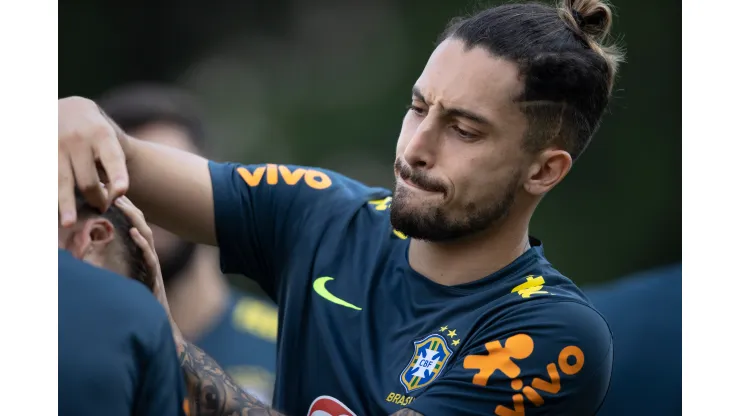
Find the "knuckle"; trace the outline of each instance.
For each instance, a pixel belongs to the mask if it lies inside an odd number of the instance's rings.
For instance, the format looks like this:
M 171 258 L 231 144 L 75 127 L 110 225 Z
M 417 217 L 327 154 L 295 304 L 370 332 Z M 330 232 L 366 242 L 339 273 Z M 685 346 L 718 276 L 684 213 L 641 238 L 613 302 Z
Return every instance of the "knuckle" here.
M 75 129 L 63 133 L 60 137 L 58 143 L 60 149 L 64 149 L 68 147 L 74 147 L 79 145 L 85 141 L 85 136 L 83 132 L 79 129 Z
M 115 135 L 111 127 L 107 123 L 101 122 L 89 127 L 88 135 L 92 139 L 96 141 L 104 140 L 114 136 Z
M 75 148 L 104 140 L 113 135 L 112 129 L 108 126 L 104 124 L 94 124 L 96 125 L 75 128 L 67 132 L 64 132 L 60 135 L 58 143 L 59 150 L 64 150 L 68 148 Z
M 93 101 L 87 98 L 80 96 L 69 96 L 59 100 L 61 105 L 83 106 L 96 105 Z
M 60 112 L 88 110 L 92 108 L 97 108 L 97 104 L 93 101 L 87 98 L 79 96 L 70 96 L 58 100 L 58 109 Z
M 58 132 L 59 136 L 60 148 L 66 144 L 75 144 L 84 141 L 92 133 L 88 130 L 99 128 L 113 130 L 107 124 L 102 117 L 88 117 L 93 114 L 99 114 L 99 110 L 97 104 L 90 99 L 78 96 L 71 96 L 58 100 L 58 107 L 60 123 Z M 72 115 L 84 115 L 81 119 Z M 85 121 L 80 122 L 80 119 Z
M 80 191 L 84 193 L 89 193 L 96 192 L 100 190 L 100 188 L 97 181 L 95 180 L 85 178 L 85 179 L 78 180 L 78 184 L 77 185 Z

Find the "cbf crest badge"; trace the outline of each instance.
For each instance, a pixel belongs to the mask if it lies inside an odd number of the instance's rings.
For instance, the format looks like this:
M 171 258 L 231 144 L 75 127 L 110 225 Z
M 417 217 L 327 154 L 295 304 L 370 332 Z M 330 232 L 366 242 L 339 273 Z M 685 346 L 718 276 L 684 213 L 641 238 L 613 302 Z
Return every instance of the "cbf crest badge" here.
M 414 354 L 409 363 L 400 375 L 400 381 L 406 390 L 406 393 L 425 387 L 434 381 L 441 372 L 448 361 L 452 353 L 444 337 L 437 334 L 432 334 L 419 341 L 414 341 Z

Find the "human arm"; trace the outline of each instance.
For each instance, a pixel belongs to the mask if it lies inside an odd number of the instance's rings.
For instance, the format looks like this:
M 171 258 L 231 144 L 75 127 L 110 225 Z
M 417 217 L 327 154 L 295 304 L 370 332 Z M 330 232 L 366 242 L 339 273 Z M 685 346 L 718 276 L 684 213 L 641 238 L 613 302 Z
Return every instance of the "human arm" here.
M 59 182 L 58 197 L 62 225 L 73 224 L 75 215 L 74 188 L 78 186 L 89 202 L 104 211 L 111 202 L 125 193 L 146 215 L 148 220 L 190 241 L 220 246 L 223 272 L 246 275 L 256 280 L 274 297 L 285 254 L 295 247 L 306 235 L 321 235 L 325 225 L 331 222 L 339 212 L 345 212 L 366 203 L 372 193 L 388 197 L 389 192 L 370 188 L 333 172 L 313 168 L 272 164 L 244 165 L 210 162 L 199 156 L 164 146 L 138 140 L 127 135 L 101 111 L 94 102 L 80 97 L 71 97 L 59 100 Z
M 280 416 L 280 414 L 241 389 L 216 361 L 200 349 L 185 339 L 171 316 L 158 259 L 154 247 L 152 232 L 145 220 L 142 212 L 126 197 L 120 197 L 115 202 L 116 206 L 124 212 L 132 223 L 131 236 L 142 251 L 149 272 L 154 283 L 153 292 L 166 311 L 169 318 L 171 333 L 170 340 L 174 340 L 176 347 L 179 364 L 185 377 L 185 383 L 188 394 L 187 416 L 252 415 Z
M 177 343 L 179 361 L 184 374 L 188 391 L 190 416 L 249 415 L 281 416 L 281 414 L 241 389 L 235 381 L 223 370 L 219 364 L 199 348 L 181 338 Z
M 161 145 L 140 141 L 126 134 L 102 112 L 93 101 L 79 97 L 71 97 L 58 100 L 59 129 L 58 134 L 58 197 L 62 226 L 73 224 L 76 218 L 74 199 L 74 187 L 78 187 L 89 202 L 103 212 L 119 196 L 126 194 L 145 212 L 151 221 L 191 241 L 212 245 L 216 243 L 213 208 L 213 197 L 207 160 L 199 156 Z

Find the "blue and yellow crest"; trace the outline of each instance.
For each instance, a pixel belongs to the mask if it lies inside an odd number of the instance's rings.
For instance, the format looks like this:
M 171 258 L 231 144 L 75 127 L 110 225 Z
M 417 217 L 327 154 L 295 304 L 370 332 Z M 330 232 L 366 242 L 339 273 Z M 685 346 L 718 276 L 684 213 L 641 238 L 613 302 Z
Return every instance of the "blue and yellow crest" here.
M 409 363 L 400 375 L 400 381 L 408 393 L 414 390 L 425 387 L 435 380 L 442 370 L 452 354 L 452 352 L 448 346 L 444 337 L 437 334 L 432 334 L 419 341 L 414 341 L 414 354 Z

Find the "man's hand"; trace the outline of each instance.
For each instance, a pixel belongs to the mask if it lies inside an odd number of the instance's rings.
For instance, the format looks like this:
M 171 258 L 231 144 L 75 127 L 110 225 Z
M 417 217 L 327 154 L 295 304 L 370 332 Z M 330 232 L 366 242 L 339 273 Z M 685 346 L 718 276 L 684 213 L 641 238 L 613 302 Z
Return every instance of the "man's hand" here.
M 184 342 L 184 339 L 171 314 L 164 285 L 158 256 L 154 248 L 153 233 L 150 227 L 146 221 L 143 213 L 125 196 L 121 196 L 115 200 L 115 204 L 128 218 L 131 222 L 133 227 L 130 232 L 132 238 L 142 251 L 147 269 L 147 273 L 152 285 L 153 294 L 162 305 L 167 313 L 173 330 L 173 334 L 176 344 Z
M 107 118 L 93 101 L 79 97 L 70 97 L 58 100 L 58 195 L 60 219 L 61 225 L 66 227 L 75 223 L 77 214 L 75 206 L 74 189 L 75 183 L 88 202 L 104 212 L 116 198 L 124 194 L 128 188 L 129 180 L 126 168 L 126 160 L 122 143 L 125 139 L 123 132 Z M 106 186 L 100 187 L 101 182 Z
M 142 250 L 150 278 L 153 279 L 153 292 L 165 309 L 170 319 L 180 363 L 184 373 L 189 396 L 188 411 L 191 416 L 249 415 L 282 416 L 242 390 L 234 380 L 209 356 L 196 346 L 186 341 L 179 330 L 171 315 L 162 278 L 158 257 L 154 249 L 153 234 L 142 213 L 125 195 L 115 200 L 115 205 L 126 214 L 133 226 L 130 232 L 133 239 Z
M 187 240 L 204 244 L 216 245 L 213 192 L 208 162 L 205 158 L 180 150 L 161 145 L 138 140 L 124 133 L 93 101 L 78 96 L 58 100 L 59 121 L 58 142 L 58 193 L 60 224 L 66 228 L 75 222 L 76 216 L 74 193 L 75 185 L 81 191 L 88 203 L 104 212 L 116 198 L 125 194 L 145 213 L 150 221 Z

